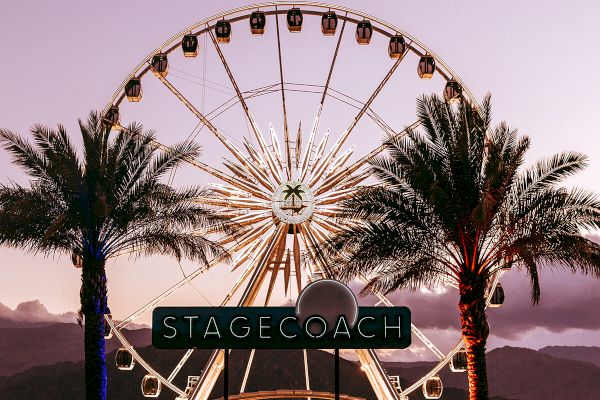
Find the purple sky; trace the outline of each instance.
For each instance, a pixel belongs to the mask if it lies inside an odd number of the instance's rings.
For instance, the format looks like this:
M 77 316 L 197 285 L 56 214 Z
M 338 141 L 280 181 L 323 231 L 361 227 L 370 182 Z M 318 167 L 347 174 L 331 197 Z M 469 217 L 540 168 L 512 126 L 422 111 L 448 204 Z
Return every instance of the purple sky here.
M 600 63 L 600 56 L 593 49 L 600 34 L 600 5 L 589 0 L 576 7 L 556 1 L 528 5 L 519 1 L 483 2 L 473 1 L 423 2 L 345 1 L 339 3 L 378 16 L 411 33 L 437 52 L 460 76 L 479 100 L 489 91 L 493 94 L 495 121 L 505 120 L 533 139 L 528 161 L 563 150 L 583 151 L 591 157 L 589 169 L 567 182 L 600 192 L 600 134 L 593 117 L 599 113 L 600 76 L 590 69 Z M 161 42 L 184 27 L 220 11 L 246 4 L 238 1 L 201 2 L 161 1 L 50 2 L 25 0 L 0 4 L 0 47 L 3 53 L 0 71 L 0 126 L 25 133 L 33 123 L 54 124 L 60 122 L 77 138 L 76 118 L 86 116 L 90 109 L 102 108 L 126 74 Z M 507 291 L 507 307 L 491 311 L 492 345 L 511 344 L 538 347 L 548 344 L 600 344 L 597 311 L 600 304 L 600 282 L 556 272 L 543 273 L 543 299 L 540 307 L 530 307 L 526 277 L 513 271 L 502 281 Z M 11 249 L 0 249 L 2 272 L 0 283 L 0 302 L 12 309 L 25 300 L 39 299 L 52 314 L 77 310 L 79 276 L 64 256 L 47 259 Z M 166 257 L 138 260 L 120 259 L 109 264 L 111 309 L 118 318 L 125 315 L 181 277 L 178 266 Z M 368 48 L 356 46 L 349 31 L 331 86 L 364 100 L 391 65 L 385 53 L 385 40 L 375 37 Z M 244 90 L 278 81 L 273 23 L 264 38 L 251 38 L 248 32 L 235 31 L 232 42 L 224 51 Z M 148 127 L 156 128 L 162 141 L 172 143 L 186 137 L 197 122 L 148 77 L 144 82 L 144 99 L 140 105 L 123 104 L 124 121 L 140 120 Z M 314 17 L 299 36 L 283 32 L 286 80 L 322 84 L 336 40 L 322 38 Z M 171 58 L 173 79 L 199 108 L 209 110 L 229 97 L 230 86 L 213 52 L 208 51 L 205 68 L 202 57 L 186 61 L 178 54 Z M 418 94 L 441 90 L 441 79 L 420 83 L 415 74 L 416 59 L 406 59 L 373 107 L 398 130 L 414 120 L 414 99 Z M 456 293 L 448 293 L 429 301 L 428 297 L 398 294 L 399 302 L 430 305 L 414 318 L 442 342 L 449 343 L 457 336 L 450 332 L 457 320 L 454 305 L 445 311 L 439 304 L 456 304 Z M 290 125 L 294 131 L 301 119 L 306 129 L 311 125 L 317 98 L 289 95 Z M 218 302 L 233 279 L 222 270 L 209 271 L 197 287 L 213 302 Z M 281 133 L 279 97 L 272 96 L 264 101 L 250 103 L 263 130 L 271 120 Z M 334 137 L 346 126 L 355 111 L 328 102 L 320 131 L 331 127 Z M 239 109 L 234 108 L 215 123 L 237 138 L 248 134 Z M 364 121 L 349 141 L 369 150 L 381 140 L 381 134 L 369 135 L 373 128 Z M 22 173 L 12 166 L 5 152 L 0 152 L 0 182 L 24 182 Z M 224 152 L 206 133 L 198 137 L 204 148 L 204 160 L 217 166 Z M 189 169 L 176 176 L 176 183 L 205 183 L 209 180 Z M 173 298 L 173 304 L 189 302 L 198 295 L 191 289 Z M 209 86 L 204 92 L 198 83 L 205 71 Z M 185 271 L 191 271 L 194 265 L 182 263 Z

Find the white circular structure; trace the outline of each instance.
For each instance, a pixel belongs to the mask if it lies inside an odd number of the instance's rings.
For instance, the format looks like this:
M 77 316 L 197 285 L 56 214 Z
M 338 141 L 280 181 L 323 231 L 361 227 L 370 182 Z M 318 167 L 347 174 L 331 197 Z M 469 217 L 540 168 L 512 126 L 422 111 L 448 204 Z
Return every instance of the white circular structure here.
M 150 125 L 161 132 L 186 119 L 194 124 L 191 134 L 176 139 L 197 139 L 210 150 L 199 160 L 190 158 L 189 165 L 199 174 L 185 176 L 185 184 L 209 184 L 217 195 L 197 200 L 216 208 L 243 227 L 242 236 L 222 241 L 233 256 L 232 274 L 236 274 L 234 283 L 216 304 L 246 306 L 271 303 L 277 281 L 283 279 L 285 294 L 298 293 L 316 277 L 327 277 L 326 259 L 319 252 L 319 243 L 343 229 L 338 219 L 340 203 L 351 196 L 360 185 L 372 184 L 367 170 L 368 162 L 385 150 L 384 138 L 403 136 L 408 128 L 419 127 L 414 120 L 390 122 L 380 115 L 381 103 L 392 102 L 390 118 L 398 117 L 400 100 L 407 97 L 414 116 L 414 95 L 406 94 L 401 81 L 394 81 L 396 75 L 409 76 L 430 85 L 419 91 L 435 90 L 451 102 L 460 98 L 478 107 L 475 98 L 454 71 L 428 47 L 404 30 L 379 18 L 347 7 L 307 1 L 283 1 L 254 4 L 222 12 L 186 27 L 153 50 L 130 72 L 109 101 L 103 114 L 116 130 L 127 130 L 121 120 L 137 121 L 139 107 L 148 101 L 151 108 L 144 116 L 153 117 Z M 188 350 L 167 376 L 158 373 L 128 342 L 122 330 L 188 286 L 200 293 L 196 283 L 202 280 L 206 268 L 201 267 L 187 273 L 181 269 L 181 278 L 157 294 L 152 294 L 117 324 L 106 318 L 123 348 L 147 374 L 151 395 L 163 389 L 172 391 L 180 399 L 207 400 L 223 366 L 223 352 L 215 350 L 197 376 L 190 376 L 186 388 L 173 382 L 194 351 Z M 433 380 L 463 346 L 460 338 L 452 349 L 441 351 L 418 327 L 412 324 L 413 343 L 420 342 L 439 363 L 407 388 L 400 388 L 399 377 L 388 377 L 374 350 L 356 349 L 356 355 L 378 399 L 404 399 Z M 206 79 L 208 57 L 216 59 L 227 84 Z M 310 111 L 308 134 L 303 134 L 298 109 L 306 110 L 309 97 L 316 99 L 316 109 Z M 177 140 L 169 136 L 161 136 L 154 143 L 157 148 L 166 149 Z M 348 90 L 364 87 L 368 74 L 377 77 L 362 95 L 349 94 Z M 252 350 L 239 392 L 245 392 L 254 354 Z M 350 45 L 369 55 L 342 59 Z M 245 30 L 244 44 L 257 46 L 255 50 L 235 48 L 236 41 Z M 176 107 L 187 114 L 179 119 L 162 107 Z M 391 302 L 381 293 L 377 293 L 377 306 L 392 306 Z M 307 356 L 304 352 L 306 391 L 310 391 Z M 206 89 L 222 100 L 210 104 L 205 95 Z M 328 120 L 325 103 L 339 106 Z M 198 60 L 191 71 L 184 71 L 182 65 Z M 500 270 L 488 290 L 491 296 L 498 281 Z M 334 127 L 335 133 L 319 128 L 324 122 Z M 312 42 L 302 44 L 302 38 L 313 34 Z M 348 141 L 356 141 L 358 145 L 343 150 Z M 254 52 L 263 49 L 271 53 L 262 57 Z M 315 78 L 310 75 L 320 67 L 322 74 Z M 359 71 L 349 72 L 353 64 L 360 64 Z M 276 107 L 264 105 L 269 99 L 277 102 Z M 291 129 L 291 120 L 299 122 L 298 129 Z M 213 260 L 209 267 L 217 268 L 221 261 Z M 451 291 L 457 282 L 444 282 Z M 389 92 L 385 91 L 392 80 L 395 88 Z M 321 47 L 327 58 L 315 54 Z M 236 114 L 244 123 L 235 123 Z M 207 305 L 204 297 L 197 305 Z M 336 80 L 338 71 L 345 77 Z M 246 393 L 243 398 L 256 398 Z
M 273 213 L 281 222 L 292 225 L 304 222 L 312 216 L 315 204 L 314 197 L 311 189 L 305 184 L 299 181 L 288 181 L 279 186 L 273 195 L 272 201 Z

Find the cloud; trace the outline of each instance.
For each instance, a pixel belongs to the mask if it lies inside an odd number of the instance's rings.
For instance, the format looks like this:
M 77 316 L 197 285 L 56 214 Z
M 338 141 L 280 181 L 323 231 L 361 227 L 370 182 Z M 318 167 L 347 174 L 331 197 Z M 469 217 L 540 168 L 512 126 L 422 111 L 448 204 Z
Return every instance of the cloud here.
M 554 333 L 560 333 L 571 329 L 600 330 L 600 320 L 598 312 L 600 308 L 600 279 L 575 274 L 554 268 L 543 269 L 540 276 L 542 295 L 540 303 L 534 307 L 531 302 L 529 277 L 523 271 L 513 270 L 503 275 L 501 281 L 506 294 L 505 304 L 500 308 L 488 310 L 491 335 L 510 340 L 516 340 L 536 329 L 544 329 Z M 439 294 L 419 291 L 398 291 L 387 296 L 395 305 L 405 305 L 411 309 L 413 323 L 421 329 L 432 330 L 445 330 L 458 332 L 460 325 L 457 305 L 459 300 L 457 291 L 451 288 Z M 374 305 L 378 299 L 372 296 L 358 298 L 362 305 Z M 350 285 L 357 291 L 363 286 L 355 282 Z
M 73 312 L 68 312 L 57 314 L 50 313 L 44 305 L 38 300 L 29 300 L 21 303 L 13 310 L 0 302 L 0 326 L 5 325 L 13 325 L 10 323 L 23 324 L 38 324 L 61 323 L 77 323 L 77 313 Z M 126 325 L 128 330 L 145 329 L 150 327 L 145 324 L 140 324 L 132 322 Z M 113 322 L 117 323 L 120 321 L 116 320 Z
M 1 303 L 0 304 L 0 319 L 8 320 L 13 322 L 24 323 L 76 323 L 77 316 L 75 312 L 67 312 L 60 314 L 56 314 L 50 313 L 44 305 L 38 300 L 33 300 L 20 303 L 14 310 Z
M 592 277 L 573 274 L 563 271 L 544 271 L 541 276 L 541 291 L 542 295 L 540 303 L 534 307 L 531 302 L 529 280 L 525 273 L 511 270 L 502 281 L 507 296 L 504 307 L 489 312 L 490 325 L 495 335 L 510 339 L 518 339 L 528 332 L 537 328 L 543 328 L 554 333 L 560 333 L 571 329 L 600 330 L 600 319 L 597 314 L 600 309 L 600 280 Z

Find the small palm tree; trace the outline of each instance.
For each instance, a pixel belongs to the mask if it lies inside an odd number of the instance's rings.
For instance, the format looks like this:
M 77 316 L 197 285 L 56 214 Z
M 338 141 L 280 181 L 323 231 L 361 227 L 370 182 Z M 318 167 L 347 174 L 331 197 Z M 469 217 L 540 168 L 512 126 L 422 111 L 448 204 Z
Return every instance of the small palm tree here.
M 533 304 L 540 300 L 539 268 L 550 265 L 597 275 L 600 271 L 600 246 L 582 236 L 582 229 L 600 227 L 600 202 L 595 195 L 579 189 L 566 190 L 556 184 L 585 167 L 586 156 L 576 153 L 562 153 L 543 160 L 527 169 L 523 168 L 525 154 L 529 146 L 528 137 L 520 137 L 504 123 L 492 128 L 489 96 L 485 99 L 479 113 L 466 103 L 455 107 L 434 96 L 418 99 L 418 115 L 423 131 L 409 129 L 405 137 L 390 138 L 387 142 L 388 153 L 372 161 L 372 171 L 381 184 L 364 188 L 344 204 L 343 218 L 348 226 L 322 248 L 336 255 L 343 266 L 336 270 L 342 280 L 364 275 L 371 279 L 362 292 L 391 291 L 451 281 L 459 287 L 459 309 L 463 340 L 467 349 L 470 399 L 488 399 L 488 390 L 485 359 L 486 340 L 489 332 L 485 308 L 487 291 L 493 274 L 501 268 L 520 267 L 527 272 L 531 281 Z
M 18 166 L 22 167 L 30 178 L 29 187 L 0 185 L 0 244 L 48 254 L 65 253 L 83 261 L 80 292 L 81 312 L 85 322 L 85 370 L 87 399 L 106 399 L 106 378 L 104 316 L 108 313 L 106 268 L 106 259 L 125 253 L 137 255 L 167 254 L 179 259 L 186 257 L 207 266 L 209 258 L 227 258 L 226 250 L 213 239 L 200 234 L 207 229 L 217 233 L 233 233 L 233 228 L 219 215 L 195 201 L 197 197 L 211 195 L 207 191 L 196 187 L 177 189 L 160 182 L 164 176 L 186 160 L 199 155 L 199 147 L 191 142 L 179 144 L 164 152 L 156 151 L 153 132 L 144 132 L 140 125 L 133 124 L 110 139 L 110 130 L 97 113 L 91 113 L 86 123 L 79 121 L 83 142 L 84 154 L 81 161 L 63 126 L 56 130 L 38 125 L 32 127 L 33 144 L 9 130 L 0 130 L 0 141 Z

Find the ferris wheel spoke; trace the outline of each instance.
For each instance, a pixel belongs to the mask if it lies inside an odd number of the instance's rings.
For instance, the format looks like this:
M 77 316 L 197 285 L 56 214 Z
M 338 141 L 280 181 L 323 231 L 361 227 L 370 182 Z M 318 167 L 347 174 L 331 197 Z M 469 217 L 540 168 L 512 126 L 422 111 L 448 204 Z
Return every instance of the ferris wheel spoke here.
M 262 222 L 270 218 L 271 214 L 271 208 L 267 211 L 251 211 L 246 214 L 232 218 L 233 223 L 239 226 L 246 226 Z
M 186 277 L 182 279 L 153 299 L 144 305 L 126 318 L 119 322 L 116 326 L 117 331 L 122 329 L 148 311 L 175 293 L 188 283 L 223 260 L 215 258 L 209 262 L 208 266 L 198 268 Z M 242 246 L 235 244 L 230 251 L 233 252 L 238 251 Z
M 250 182 L 245 182 L 232 176 L 226 174 L 192 157 L 188 157 L 184 160 L 191 165 L 241 190 L 254 195 L 260 198 L 267 200 L 270 198 L 264 191 L 252 183 Z M 153 139 L 150 143 L 156 148 L 163 151 L 171 151 L 171 148 Z M 137 135 L 127 128 L 117 123 L 113 125 L 115 129 L 122 131 L 135 137 Z
M 418 329 L 415 325 L 411 323 L 411 329 L 412 333 L 420 339 L 423 344 L 431 350 L 433 354 L 441 360 L 445 358 L 445 356 L 423 332 Z M 377 290 L 374 294 L 378 297 L 379 301 L 375 306 L 379 306 L 383 305 L 387 307 L 392 307 L 395 305 L 381 292 Z M 370 280 L 365 276 L 360 274 L 359 279 L 362 283 L 367 284 Z
M 260 247 L 259 245 L 262 243 L 260 240 L 256 240 L 248 244 L 244 247 L 236 257 L 233 262 L 231 269 L 233 271 L 240 267 L 241 265 L 249 259 L 253 259 L 256 257 L 256 253 Z
M 397 399 L 398 395 L 395 389 L 392 387 L 388 377 L 381 364 L 375 352 L 371 349 L 356 349 L 355 351 L 375 391 L 385 398 Z M 318 229 L 312 226 L 301 229 L 301 233 L 305 234 L 310 245 L 306 247 L 318 253 L 318 239 L 314 236 L 318 236 Z M 325 263 L 324 257 L 318 254 L 313 255 L 315 262 L 315 271 L 324 274 L 327 278 L 329 269 L 324 267 Z M 319 235 L 326 236 L 325 232 Z
M 383 398 L 390 398 L 394 399 L 398 398 L 397 393 L 390 383 L 386 373 L 383 368 L 375 352 L 371 349 L 357 349 L 355 351 L 358 356 L 362 366 L 367 374 L 368 378 L 376 392 L 384 396 Z M 319 236 L 318 229 L 312 226 L 301 230 L 301 233 L 305 233 L 311 245 L 306 248 L 312 247 L 315 252 L 318 252 L 318 239 L 314 236 Z M 328 276 L 328 268 L 324 267 L 325 263 L 324 258 L 318 255 L 313 255 L 315 258 L 315 271 Z M 326 233 L 320 233 L 320 235 L 326 236 Z
M 323 228 L 327 230 L 331 233 L 334 234 L 343 230 L 343 227 L 334 222 L 330 220 L 317 215 L 315 215 L 314 222 L 321 226 Z
M 105 316 L 105 319 L 108 323 L 112 330 L 112 331 L 123 347 L 131 354 L 132 358 L 136 360 L 136 362 L 150 374 L 156 377 L 160 382 L 171 390 L 179 396 L 185 396 L 185 393 L 170 381 L 166 379 L 159 373 L 145 360 L 139 354 L 133 346 L 129 342 L 122 332 L 119 330 L 118 325 L 114 325 L 113 321 L 109 317 Z
M 315 206 L 327 205 L 332 204 L 338 203 L 348 199 L 352 197 L 352 196 L 356 191 L 356 187 L 349 187 L 351 188 L 341 189 L 336 191 L 332 191 L 323 196 L 318 198 L 315 202 Z
M 251 174 L 266 188 L 269 190 L 273 190 L 273 184 L 269 181 L 268 177 L 264 176 L 260 173 L 259 169 L 249 158 L 245 156 L 239 148 L 234 144 L 221 132 L 213 125 L 211 121 L 204 116 L 185 96 L 178 91 L 172 83 L 159 73 L 153 74 L 198 118 L 227 149 L 246 169 Z
M 262 152 L 265 156 L 266 162 L 274 179 L 276 180 L 277 184 L 282 183 L 275 167 L 275 164 L 267 147 L 266 143 L 258 125 L 254 119 L 250 111 L 245 98 L 242 93 L 239 87 L 231 69 L 212 31 L 209 32 L 210 37 L 235 91 L 239 102 L 243 109 L 247 119 L 254 133 Z
M 291 154 L 289 134 L 287 119 L 287 115 L 285 94 L 285 90 L 283 68 L 282 56 L 281 49 L 280 30 L 279 25 L 279 14 L 277 11 L 277 6 L 275 6 L 276 14 L 275 12 L 276 29 L 276 33 L 278 52 L 278 58 L 280 77 L 281 92 L 282 104 L 282 108 L 284 128 L 284 137 L 286 157 L 287 174 L 287 178 L 291 179 L 292 164 L 291 159 Z
M 368 163 L 372 159 L 383 152 L 387 147 L 387 143 L 382 144 L 355 162 L 351 165 L 332 174 L 327 177 L 320 186 L 315 189 L 315 195 L 318 195 L 327 191 L 340 184 L 345 183 L 353 178 L 352 174 Z M 395 134 L 391 135 L 389 139 L 394 139 L 399 138 L 407 134 L 408 131 L 414 129 L 419 126 L 420 122 L 416 121 L 410 125 Z M 367 178 L 366 174 L 362 180 L 361 181 Z
M 373 349 L 356 349 L 355 351 L 371 385 L 376 393 L 378 399 L 397 399 L 399 398 L 397 390 L 392 385 L 387 374 L 382 365 L 377 355 Z
M 253 273 L 249 283 L 246 288 L 239 301 L 237 306 L 249 306 L 253 304 L 259 291 L 261 286 L 265 279 L 269 260 L 282 234 L 285 235 L 285 224 L 279 224 L 275 230 L 265 241 L 266 245 L 258 262 L 251 268 L 246 268 Z M 220 371 L 223 365 L 223 353 L 217 350 L 214 350 L 203 372 L 199 382 L 192 393 L 189 397 L 192 400 L 207 399 L 218 377 Z M 222 305 L 226 304 L 233 294 L 230 292 L 227 298 L 223 301 Z
M 337 58 L 347 19 L 344 18 L 332 60 L 318 109 L 317 113 L 315 117 L 309 138 L 305 152 L 299 167 L 300 173 L 300 180 L 302 181 L 305 177 L 308 171 L 310 158 L 311 153 L 319 123 L 323 107 Z
M 464 342 L 460 339 L 457 344 L 453 347 L 451 351 L 447 354 L 425 375 L 411 385 L 402 392 L 405 396 L 419 389 L 425 383 L 427 379 L 435 375 L 450 362 L 453 356 L 464 346 Z
M 239 244 L 244 247 L 250 245 L 257 240 L 268 231 L 271 226 L 269 222 L 266 222 L 254 228 L 248 232 L 241 238 L 239 240 Z M 232 266 L 232 270 L 234 270 L 241 266 L 244 261 L 243 257 L 239 257 L 241 258 Z M 247 254 L 250 255 L 250 253 Z
M 253 183 L 248 181 L 244 181 L 238 178 L 224 173 L 210 166 L 201 162 L 195 160 L 192 164 L 203 171 L 208 173 L 213 176 L 243 191 L 251 194 L 261 199 L 268 200 L 269 198 L 268 194 L 261 189 Z
M 276 228 L 261 239 L 261 245 L 257 247 L 253 253 L 254 257 L 246 268 L 243 275 L 238 280 L 228 295 L 226 296 L 221 305 L 225 305 L 231 298 L 251 272 L 253 273 L 251 281 L 247 287 L 238 305 L 241 306 L 250 306 L 254 301 L 258 293 L 260 286 L 264 280 L 268 267 L 268 263 L 276 247 L 278 241 L 285 232 L 283 224 L 279 224 Z
M 319 234 L 317 229 L 313 224 L 309 224 L 304 227 L 302 231 L 308 240 L 309 246 L 313 251 L 315 259 L 315 266 L 317 267 L 317 271 L 324 273 L 327 271 L 326 266 L 327 264 L 325 256 L 321 253 L 319 245 L 320 241 L 317 237 Z
M 271 279 L 268 286 L 264 305 L 267 306 L 272 294 L 273 289 L 276 281 L 279 270 L 281 269 L 281 265 L 284 264 L 283 259 L 285 254 L 286 248 L 286 236 L 285 232 L 278 241 L 277 246 L 274 250 L 272 255 L 268 262 L 270 266 L 272 265 L 271 275 Z M 285 282 L 287 290 L 287 276 Z M 287 268 L 287 264 L 286 266 L 283 268 Z
M 326 157 L 322 158 L 318 164 L 314 166 L 313 173 L 309 185 L 312 187 L 322 176 L 327 166 L 335 156 L 350 134 L 365 114 L 373 102 L 388 82 L 409 50 L 407 48 L 400 58 L 396 60 L 396 61 L 383 79 L 370 96 L 353 120 L 350 125 L 342 134 L 331 148 Z
M 268 201 L 261 199 L 256 199 L 249 197 L 216 197 L 207 196 L 203 197 L 197 197 L 194 201 L 199 203 L 235 209 L 258 210 L 262 211 L 270 209 L 270 204 Z
M 324 226 L 315 221 L 318 225 L 306 230 L 312 245 L 317 248 L 318 244 L 326 241 L 330 234 L 327 231 L 331 232 L 329 227 Z M 434 355 L 442 360 L 445 356 L 426 335 L 413 324 L 411 322 L 411 331 L 420 339 L 422 343 L 432 351 Z M 383 305 L 389 307 L 394 307 L 393 303 L 380 291 L 376 291 L 375 294 L 379 299 L 377 306 Z M 365 275 L 360 275 L 359 280 L 366 284 L 370 281 L 368 279 Z
M 175 367 L 170 374 L 167 379 L 168 382 L 172 382 L 177 375 L 181 369 L 185 364 L 193 353 L 194 349 L 192 348 L 193 349 L 188 349 Z

